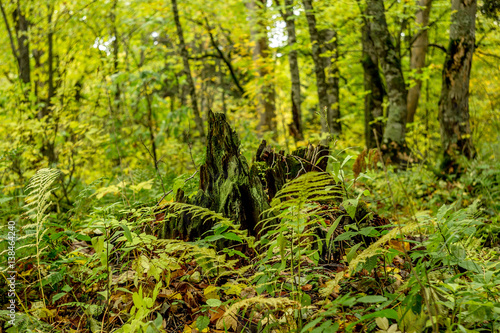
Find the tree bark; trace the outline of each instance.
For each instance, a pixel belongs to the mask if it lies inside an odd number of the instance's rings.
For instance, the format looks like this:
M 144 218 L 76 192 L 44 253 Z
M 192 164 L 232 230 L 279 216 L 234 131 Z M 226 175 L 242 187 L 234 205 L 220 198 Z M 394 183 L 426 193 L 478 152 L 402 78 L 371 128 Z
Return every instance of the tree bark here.
M 21 81 L 26 84 L 30 83 L 30 56 L 28 33 L 28 22 L 25 16 L 22 12 L 18 1 L 18 5 L 16 11 L 16 33 L 18 41 L 19 67 L 19 72 Z
M 452 22 L 450 28 L 450 37 L 447 55 L 444 64 L 442 76 L 442 87 L 439 105 L 439 119 L 440 123 L 442 147 L 444 151 L 445 163 L 444 168 L 450 166 L 454 163 L 458 153 L 472 159 L 476 153 L 471 138 L 471 130 L 469 120 L 469 83 L 473 54 L 475 46 L 475 19 L 477 7 L 477 0 L 452 0 Z
M 338 50 L 337 32 L 331 29 L 328 29 L 321 31 L 320 36 L 322 40 L 325 50 L 329 52 L 330 56 L 323 56 L 325 69 L 327 74 L 328 91 L 328 95 L 331 113 L 328 118 L 329 119 L 329 123 L 332 133 L 340 134 L 342 130 L 340 120 L 339 76 L 339 69 L 337 63 L 339 55 Z
M 330 153 L 329 147 L 321 145 L 315 146 L 310 144 L 306 147 L 299 148 L 286 156 L 284 150 L 277 153 L 273 147 L 267 145 L 267 141 L 263 140 L 260 145 L 256 153 L 255 162 L 252 167 L 259 176 L 263 185 L 266 190 L 269 202 L 276 196 L 277 192 L 281 190 L 288 180 L 292 180 L 305 173 L 314 171 L 319 172 L 323 172 L 327 171 L 328 157 Z
M 31 74 L 30 67 L 30 50 L 28 34 L 29 25 L 27 20 L 21 9 L 19 2 L 17 3 L 17 7 L 13 13 L 14 27 L 17 43 L 17 48 L 16 48 L 14 39 L 7 15 L 5 9 L 1 0 L 0 1 L 0 9 L 7 31 L 12 52 L 15 59 L 18 65 L 18 78 L 25 84 L 30 83 Z
M 428 46 L 428 32 L 427 28 L 429 23 L 429 18 L 432 4 L 432 0 L 418 0 L 418 4 L 421 8 L 416 12 L 416 23 L 419 29 L 411 47 L 411 51 L 410 68 L 419 74 L 423 71 L 421 69 L 425 66 L 425 62 Z M 414 78 L 415 82 L 415 85 L 409 89 L 408 94 L 407 106 L 408 110 L 407 117 L 407 122 L 412 123 L 418 106 L 422 82 L 419 78 Z
M 388 30 L 383 0 L 367 0 L 367 7 L 368 13 L 372 18 L 370 25 L 370 31 L 374 46 L 383 71 L 387 87 L 388 101 L 388 117 L 383 139 L 382 149 L 387 157 L 394 158 L 393 162 L 397 162 L 398 158 L 397 156 L 400 151 L 405 150 L 406 143 L 405 142 L 407 111 L 407 93 L 399 53 Z
M 201 117 L 199 109 L 196 95 L 196 91 L 193 79 L 191 73 L 189 62 L 189 57 L 183 34 L 183 30 L 180 21 L 177 3 L 177 0 L 171 0 L 174 19 L 179 40 L 180 53 L 183 61 L 184 69 L 189 89 L 190 96 L 194 114 L 196 127 L 200 135 L 203 139 L 205 135 L 204 133 L 203 120 Z
M 311 43 L 312 45 L 312 57 L 314 62 L 319 106 L 321 115 L 322 113 L 321 121 L 322 133 L 340 134 L 338 133 L 334 133 L 330 118 L 332 114 L 330 102 L 328 96 L 328 86 L 325 73 L 324 61 L 321 57 L 322 51 L 321 42 L 317 28 L 316 19 L 313 9 L 312 2 L 311 0 L 303 0 Z
M 250 169 L 245 158 L 239 150 L 240 143 L 236 133 L 227 122 L 224 114 L 209 112 L 209 130 L 207 140 L 206 162 L 200 167 L 200 188 L 197 194 L 190 200 L 184 197 L 182 192 L 178 192 L 176 201 L 185 202 L 209 209 L 222 215 L 241 225 L 242 229 L 248 230 L 249 234 L 257 237 L 259 233 L 259 227 L 258 223 L 262 217 L 262 213 L 269 208 L 267 197 L 257 174 Z M 186 213 L 176 219 L 167 221 L 164 226 L 163 237 L 171 238 L 180 237 L 193 240 L 199 237 L 213 226 L 213 222 L 193 217 Z
M 302 118 L 300 84 L 300 73 L 298 63 L 298 53 L 295 48 L 296 40 L 296 36 L 295 21 L 293 11 L 293 0 L 284 0 L 284 10 L 280 10 L 280 12 L 286 25 L 287 33 L 287 42 L 289 49 L 288 55 L 291 79 L 291 91 L 292 113 L 292 122 L 288 126 L 293 137 L 297 140 L 303 140 Z M 279 0 L 276 0 L 277 6 L 281 7 Z
M 383 124 L 381 119 L 383 116 L 383 104 L 385 92 L 381 76 L 379 71 L 378 58 L 373 45 L 373 41 L 371 40 L 370 25 L 366 20 L 362 28 L 362 62 L 364 73 L 364 89 L 366 94 L 364 104 L 365 128 L 365 144 L 368 149 L 377 148 L 377 137 L 379 141 L 383 138 Z
M 253 18 L 255 28 L 251 29 L 252 38 L 255 42 L 255 46 L 253 52 L 253 59 L 258 71 L 259 76 L 263 82 L 260 89 L 260 93 L 258 97 L 259 111 L 260 117 L 259 128 L 265 131 L 271 131 L 275 132 L 277 127 L 275 101 L 275 89 L 273 84 L 269 79 L 271 73 L 269 69 L 269 63 L 270 53 L 267 36 L 267 27 L 260 12 L 266 8 L 266 4 L 265 0 L 250 0 L 247 4 L 250 14 Z

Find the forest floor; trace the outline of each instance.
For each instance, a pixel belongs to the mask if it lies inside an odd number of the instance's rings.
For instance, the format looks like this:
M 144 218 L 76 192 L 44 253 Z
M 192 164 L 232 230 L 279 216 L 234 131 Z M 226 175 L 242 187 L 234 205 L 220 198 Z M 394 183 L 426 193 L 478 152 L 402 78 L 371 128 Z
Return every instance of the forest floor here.
M 48 249 L 21 262 L 17 268 L 18 309 L 15 326 L 8 325 L 8 311 L 2 310 L 0 332 L 339 332 L 498 332 L 500 328 L 500 225 L 498 221 L 500 168 L 494 165 L 471 163 L 460 178 L 442 180 L 421 165 L 405 171 L 363 170 L 356 178 L 349 168 L 354 160 L 345 159 L 328 174 L 310 172 L 287 184 L 270 205 L 280 222 L 268 225 L 258 239 L 249 236 L 236 225 L 217 214 L 188 205 L 165 200 L 159 205 L 93 207 L 81 217 L 77 228 L 65 228 L 48 218 L 49 231 L 44 237 Z M 163 223 L 173 216 L 186 213 L 217 220 L 211 230 L 198 240 L 160 239 L 159 234 Z M 342 184 L 341 197 L 330 195 L 332 188 L 323 184 L 329 176 Z M 108 188 L 93 193 L 109 193 Z

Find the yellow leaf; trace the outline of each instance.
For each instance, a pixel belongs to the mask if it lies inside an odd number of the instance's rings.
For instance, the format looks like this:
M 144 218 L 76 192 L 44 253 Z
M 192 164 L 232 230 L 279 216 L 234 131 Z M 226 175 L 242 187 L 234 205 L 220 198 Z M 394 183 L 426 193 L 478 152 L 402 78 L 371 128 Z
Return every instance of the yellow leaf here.
M 248 286 L 244 284 L 237 284 L 227 283 L 222 286 L 223 287 L 228 288 L 223 292 L 227 295 L 235 295 L 239 296 L 242 290 L 246 288 Z
M 220 299 L 220 298 L 217 292 L 217 287 L 213 285 L 210 285 L 204 289 L 204 294 L 207 299 Z
M 150 190 L 152 187 L 153 180 L 151 179 L 145 182 L 142 182 L 136 185 L 131 185 L 130 187 L 134 192 L 138 192 L 143 189 Z

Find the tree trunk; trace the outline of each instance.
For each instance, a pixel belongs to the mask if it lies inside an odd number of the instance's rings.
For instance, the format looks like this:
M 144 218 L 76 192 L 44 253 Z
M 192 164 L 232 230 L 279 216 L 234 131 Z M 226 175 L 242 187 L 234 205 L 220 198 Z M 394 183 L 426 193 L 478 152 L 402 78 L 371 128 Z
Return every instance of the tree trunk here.
M 397 162 L 402 159 L 398 152 L 406 150 L 405 138 L 407 114 L 407 93 L 399 53 L 393 42 L 392 38 L 388 30 L 383 0 L 367 0 L 367 7 L 368 13 L 372 18 L 370 25 L 370 31 L 374 46 L 384 74 L 387 88 L 388 100 L 388 117 L 382 143 L 382 149 L 386 157 L 392 158 L 392 162 Z
M 265 131 L 271 131 L 275 132 L 277 127 L 275 101 L 275 89 L 273 84 L 269 78 L 271 74 L 269 67 L 270 53 L 267 36 L 267 26 L 260 12 L 265 10 L 266 6 L 265 0 L 251 0 L 246 4 L 252 17 L 253 25 L 256 28 L 251 29 L 251 34 L 255 44 L 253 52 L 253 59 L 258 71 L 258 74 L 262 82 L 258 99 L 260 119 L 259 128 Z
M 110 14 L 110 21 L 112 22 L 112 26 L 111 33 L 114 38 L 112 43 L 113 65 L 113 74 L 118 73 L 119 59 L 118 54 L 119 56 L 119 42 L 118 38 L 119 38 L 117 26 L 117 14 L 116 16 L 117 10 L 118 0 L 114 0 L 112 10 Z M 117 109 L 119 109 L 120 103 L 120 97 L 121 93 L 120 84 L 116 83 L 116 89 L 114 93 L 114 102 Z
M 314 61 L 318 96 L 318 100 L 321 116 L 322 133 L 340 134 L 335 132 L 333 126 L 329 126 L 333 123 L 331 118 L 332 114 L 331 107 L 328 95 L 328 86 L 325 73 L 324 61 L 321 56 L 323 52 L 320 37 L 317 28 L 315 15 L 313 12 L 312 0 L 303 0 L 312 48 L 312 57 Z
M 1 0 L 0 1 L 0 9 L 6 28 L 8 35 L 12 53 L 18 65 L 18 78 L 25 84 L 30 83 L 30 60 L 29 55 L 30 49 L 29 44 L 28 33 L 29 25 L 27 20 L 21 10 L 19 2 L 17 3 L 17 7 L 13 14 L 14 23 L 15 27 L 14 31 L 16 36 L 17 44 L 17 49 L 16 47 L 13 35 L 5 9 Z
M 475 19 L 477 7 L 477 0 L 452 0 L 452 19 L 450 29 L 450 38 L 447 55 L 444 64 L 442 76 L 442 89 L 439 104 L 439 117 L 441 133 L 441 139 L 445 157 L 445 167 L 450 167 L 455 161 L 457 153 L 470 158 L 474 158 L 475 152 L 471 137 L 471 130 L 469 122 L 469 81 L 473 54 L 475 46 Z
M 377 140 L 381 141 L 383 137 L 383 124 L 381 119 L 383 116 L 383 104 L 385 92 L 381 76 L 379 71 L 378 58 L 373 45 L 373 41 L 371 40 L 370 25 L 366 21 L 362 28 L 362 62 L 364 73 L 364 89 L 366 94 L 364 104 L 365 128 L 365 141 L 367 149 L 377 148 Z
M 30 56 L 28 33 L 28 22 L 26 18 L 22 12 L 18 2 L 18 5 L 16 11 L 16 33 L 18 41 L 19 67 L 19 75 L 22 82 L 26 84 L 30 82 Z
M 295 21 L 293 11 L 293 0 L 284 0 L 284 11 L 280 9 L 280 12 L 286 25 L 287 33 L 287 42 L 289 49 L 288 57 L 291 77 L 291 91 L 292 113 L 292 122 L 288 126 L 293 137 L 297 140 L 302 140 L 303 137 L 301 103 L 300 82 L 300 73 L 298 63 L 298 53 L 295 48 L 296 42 L 296 38 Z M 279 0 L 275 0 L 279 8 L 280 6 Z
M 239 150 L 240 143 L 236 133 L 227 122 L 224 114 L 209 112 L 209 130 L 207 140 L 206 162 L 200 167 L 200 188 L 197 194 L 190 200 L 184 197 L 182 192 L 177 193 L 176 201 L 185 202 L 209 209 L 222 215 L 241 225 L 242 229 L 246 229 L 253 236 L 259 236 L 259 222 L 263 211 L 269 208 L 267 197 L 256 172 L 250 169 L 245 158 Z M 193 240 L 209 230 L 213 225 L 213 221 L 194 218 L 187 213 L 181 215 L 180 218 L 165 222 L 163 236 L 169 238 L 181 237 Z
M 197 100 L 195 87 L 193 79 L 191 73 L 189 62 L 189 58 L 187 48 L 184 39 L 182 26 L 181 25 L 178 11 L 177 0 L 172 0 L 172 8 L 177 32 L 179 40 L 180 53 L 183 61 L 184 69 L 189 89 L 190 96 L 194 114 L 196 127 L 202 139 L 204 139 L 204 133 L 203 120 L 201 117 L 199 109 Z
M 281 190 L 288 180 L 292 180 L 305 173 L 313 171 L 320 172 L 325 172 L 327 169 L 329 150 L 329 146 L 318 145 L 316 147 L 310 144 L 306 147 L 299 148 L 286 156 L 284 151 L 276 153 L 274 148 L 268 146 L 265 140 L 263 140 L 257 151 L 255 158 L 255 162 L 252 166 L 252 170 L 255 169 L 255 174 L 258 174 L 266 190 L 269 201 L 273 199 L 279 190 Z
M 428 30 L 427 30 L 431 8 L 432 0 L 418 0 L 418 4 L 421 8 L 416 12 L 416 23 L 419 29 L 411 47 L 411 51 L 410 68 L 419 74 L 423 71 L 421 69 L 425 66 L 425 62 L 428 46 Z M 414 121 L 414 117 L 418 106 L 422 82 L 419 78 L 415 78 L 415 85 L 409 89 L 408 94 L 407 106 L 408 110 L 407 117 L 407 121 L 410 123 Z
M 337 32 L 331 29 L 325 29 L 320 34 L 325 50 L 329 52 L 330 56 L 323 56 L 326 71 L 327 71 L 328 95 L 331 113 L 328 118 L 332 133 L 339 134 L 341 133 L 340 113 L 339 84 L 339 69 L 337 63 L 339 55 L 338 54 Z

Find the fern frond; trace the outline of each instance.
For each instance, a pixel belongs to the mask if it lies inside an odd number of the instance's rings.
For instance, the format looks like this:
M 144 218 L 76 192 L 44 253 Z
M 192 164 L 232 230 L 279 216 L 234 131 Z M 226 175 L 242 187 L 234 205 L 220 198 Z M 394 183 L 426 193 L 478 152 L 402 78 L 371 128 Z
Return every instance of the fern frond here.
M 237 325 L 237 316 L 239 311 L 248 309 L 250 307 L 257 306 L 261 306 L 269 310 L 275 310 L 273 311 L 281 310 L 289 308 L 300 308 L 300 303 L 296 301 L 286 298 L 267 298 L 263 296 L 254 297 L 238 301 L 233 304 L 226 310 L 224 314 L 218 321 L 216 325 L 217 329 L 231 328 L 236 329 Z
M 194 259 L 204 270 L 205 274 L 210 274 L 214 272 L 218 272 L 218 278 L 228 274 L 239 274 L 243 275 L 244 273 L 249 267 L 235 271 L 236 261 L 227 260 L 225 254 L 219 255 L 214 249 L 201 246 L 195 243 L 180 240 L 166 239 L 156 240 L 156 245 L 158 249 L 156 252 L 161 253 L 165 253 L 176 257 L 180 261 L 188 259 L 190 260 Z
M 34 227 L 34 233 L 25 235 L 35 238 L 34 246 L 37 250 L 35 255 L 37 260 L 39 282 L 41 281 L 40 258 L 47 246 L 43 247 L 41 243 L 43 237 L 49 230 L 44 228 L 44 224 L 49 215 L 45 213 L 51 205 L 49 198 L 53 190 L 53 184 L 60 175 L 60 171 L 56 169 L 45 168 L 40 170 L 31 178 L 26 190 L 29 194 L 26 200 L 27 204 L 24 206 L 27 210 L 26 215 L 37 222 L 29 225 L 29 227 Z M 42 299 L 45 307 L 45 299 L 42 284 L 40 283 L 40 290 L 42 295 Z M 24 248 L 31 248 L 29 245 Z M 27 258 L 20 258 L 21 260 Z
M 225 217 L 220 213 L 215 212 L 209 209 L 205 208 L 195 205 L 183 203 L 174 202 L 172 203 L 167 203 L 165 206 L 171 209 L 176 212 L 181 213 L 187 213 L 191 214 L 193 218 L 199 217 L 203 220 L 213 219 L 222 222 L 226 224 L 232 224 L 231 220 Z
M 352 274 L 356 269 L 358 265 L 365 262 L 366 260 L 375 255 L 384 253 L 388 251 L 388 250 L 381 247 L 391 240 L 401 236 L 409 234 L 420 227 L 419 223 L 413 222 L 400 227 L 402 228 L 396 227 L 383 236 L 363 251 L 350 262 L 349 267 L 349 273 Z

